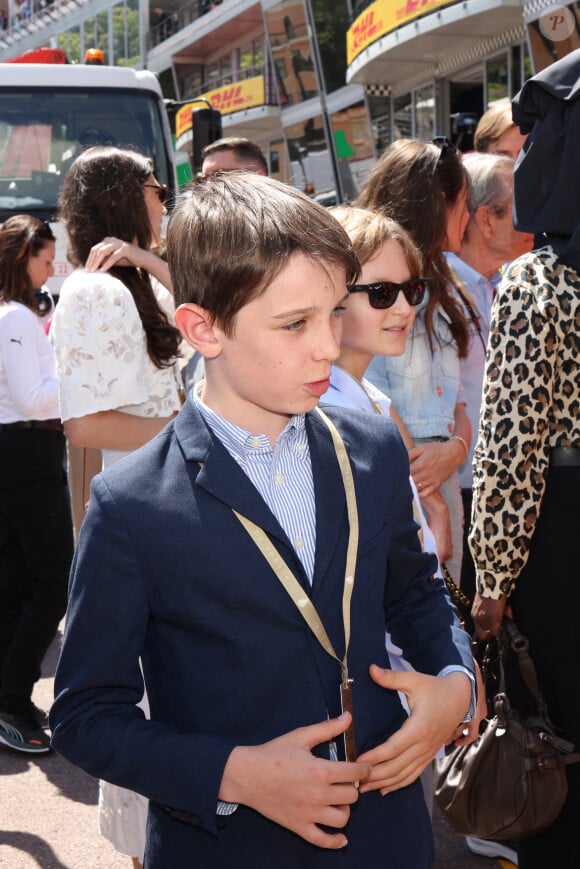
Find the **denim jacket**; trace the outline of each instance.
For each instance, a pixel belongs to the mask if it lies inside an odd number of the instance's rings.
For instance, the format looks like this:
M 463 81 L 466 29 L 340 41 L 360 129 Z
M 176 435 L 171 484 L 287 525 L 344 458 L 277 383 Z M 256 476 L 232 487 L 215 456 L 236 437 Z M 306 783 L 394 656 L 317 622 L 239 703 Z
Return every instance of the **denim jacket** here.
M 461 385 L 459 360 L 457 346 L 453 339 L 447 314 L 438 306 L 434 313 L 434 354 L 430 349 L 425 324 L 426 298 L 416 309 L 416 318 L 403 355 L 396 357 L 375 356 L 364 376 L 390 397 L 393 405 L 402 418 L 413 438 L 450 437 L 454 430 L 454 414 L 456 404 L 466 402 Z

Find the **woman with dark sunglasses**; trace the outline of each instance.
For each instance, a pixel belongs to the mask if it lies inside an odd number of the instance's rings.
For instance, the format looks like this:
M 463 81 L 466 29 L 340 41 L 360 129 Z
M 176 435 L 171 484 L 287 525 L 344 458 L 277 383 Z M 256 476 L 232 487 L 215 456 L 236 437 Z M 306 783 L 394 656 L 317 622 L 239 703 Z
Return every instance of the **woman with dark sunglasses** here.
M 151 161 L 140 154 L 112 147 L 94 147 L 83 152 L 72 165 L 63 184 L 60 206 L 61 218 L 69 238 L 69 257 L 76 269 L 64 282 L 50 332 L 57 354 L 62 418 L 70 444 L 82 448 L 92 447 L 102 451 L 103 466 L 108 466 L 150 440 L 175 415 L 180 406 L 180 375 L 176 364 L 181 336 L 173 324 L 173 298 L 167 263 L 150 250 L 159 244 L 167 191 L 155 178 Z M 136 867 L 143 860 L 147 801 L 141 796 L 102 782 L 99 803 L 100 830 L 120 852 L 131 856 Z
M 412 473 L 425 508 L 429 516 L 428 498 L 439 491 L 449 507 L 453 555 L 444 560 L 458 585 L 461 569 L 463 516 L 458 470 L 465 460 L 471 433 L 460 381 L 459 358 L 467 352 L 468 327 L 462 310 L 453 293 L 449 270 L 442 252 L 459 250 L 468 219 L 467 203 L 469 194 L 468 179 L 459 153 L 445 137 L 438 137 L 432 144 L 406 138 L 393 143 L 383 154 L 371 173 L 357 201 L 358 206 L 378 211 L 395 220 L 409 233 L 423 257 L 423 273 L 429 283 L 425 298 L 416 308 L 416 318 L 404 354 L 396 359 L 376 355 L 369 367 L 366 377 L 390 397 L 407 430 Z
M 422 258 L 410 235 L 396 223 L 380 213 L 354 207 L 339 206 L 331 211 L 347 233 L 361 265 L 361 275 L 358 283 L 349 288 L 350 297 L 342 317 L 343 322 L 340 355 L 331 370 L 330 387 L 321 400 L 321 404 L 333 405 L 392 417 L 398 426 L 402 425 L 389 397 L 366 378 L 365 373 L 374 356 L 397 357 L 403 353 L 415 319 L 415 313 L 425 296 L 427 282 L 422 276 Z M 423 550 L 441 556 L 440 546 L 450 547 L 448 512 L 444 499 L 435 492 L 427 501 L 430 513 L 430 523 L 416 502 L 416 518 L 420 525 L 420 538 Z M 387 633 L 386 644 L 391 668 L 398 671 L 413 670 Z M 426 803 L 430 810 L 432 804 L 433 780 L 429 766 L 421 776 Z M 468 726 L 468 741 L 477 737 L 479 717 L 475 717 Z M 418 495 L 412 476 L 410 482 L 417 503 Z

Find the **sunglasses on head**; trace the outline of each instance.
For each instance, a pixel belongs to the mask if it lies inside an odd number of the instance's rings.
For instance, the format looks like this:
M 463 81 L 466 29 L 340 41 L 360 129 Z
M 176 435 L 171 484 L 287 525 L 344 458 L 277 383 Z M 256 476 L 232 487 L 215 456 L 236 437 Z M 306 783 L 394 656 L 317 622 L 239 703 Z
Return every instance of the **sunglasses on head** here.
M 164 205 L 167 200 L 169 192 L 167 185 L 162 185 L 144 184 L 145 187 L 155 190 L 160 202 Z
M 367 292 L 371 307 L 378 309 L 385 309 L 391 307 L 397 299 L 399 292 L 403 293 L 409 305 L 415 306 L 421 303 L 424 297 L 427 285 L 426 278 L 415 278 L 401 284 L 388 281 L 384 281 L 367 284 L 357 284 L 350 287 L 348 292 Z
M 455 153 L 457 150 L 456 146 L 449 140 L 447 136 L 440 135 L 435 137 L 430 142 L 441 150 L 437 161 L 437 165 L 443 161 L 448 153 Z

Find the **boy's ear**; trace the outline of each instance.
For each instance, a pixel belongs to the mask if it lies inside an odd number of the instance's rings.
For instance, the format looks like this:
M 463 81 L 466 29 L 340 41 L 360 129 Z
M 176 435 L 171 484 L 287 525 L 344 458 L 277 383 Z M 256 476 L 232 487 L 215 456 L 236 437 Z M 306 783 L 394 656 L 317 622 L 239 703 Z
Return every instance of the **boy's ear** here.
M 219 332 L 214 327 L 212 319 L 207 310 L 194 303 L 186 303 L 179 306 L 175 313 L 175 322 L 186 341 L 203 356 L 209 359 L 217 357 L 221 351 L 221 344 L 219 340 Z

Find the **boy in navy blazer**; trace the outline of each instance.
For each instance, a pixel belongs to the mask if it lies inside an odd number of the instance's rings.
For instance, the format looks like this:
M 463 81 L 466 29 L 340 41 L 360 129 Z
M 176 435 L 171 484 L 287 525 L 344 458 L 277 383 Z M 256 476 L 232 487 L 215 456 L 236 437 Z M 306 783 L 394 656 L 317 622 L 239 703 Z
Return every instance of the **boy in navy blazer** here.
M 54 748 L 90 773 L 149 797 L 146 869 L 298 869 L 427 869 L 433 859 L 430 824 L 418 778 L 443 743 L 462 739 L 465 719 L 473 705 L 473 665 L 469 645 L 439 580 L 432 578 L 436 558 L 421 551 L 413 516 L 407 452 L 393 423 L 384 417 L 330 408 L 321 417 L 316 409 L 340 349 L 341 314 L 360 269 L 346 233 L 328 212 L 295 189 L 255 174 L 231 173 L 200 180 L 180 196 L 168 228 L 168 256 L 178 309 L 175 318 L 186 340 L 205 358 L 206 379 L 186 402 L 179 416 L 154 440 L 95 479 L 73 566 L 67 627 L 55 683 L 56 700 L 51 713 Z M 385 646 L 385 627 L 418 672 L 391 673 Z M 152 719 L 137 707 L 146 681 Z M 397 691 L 406 692 L 412 715 L 405 716 Z

